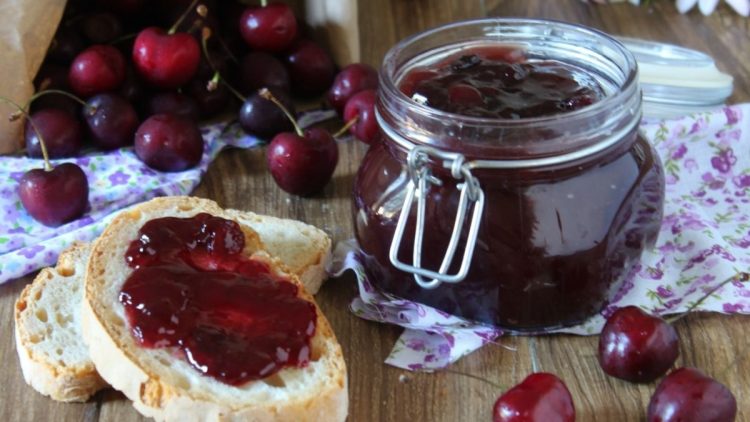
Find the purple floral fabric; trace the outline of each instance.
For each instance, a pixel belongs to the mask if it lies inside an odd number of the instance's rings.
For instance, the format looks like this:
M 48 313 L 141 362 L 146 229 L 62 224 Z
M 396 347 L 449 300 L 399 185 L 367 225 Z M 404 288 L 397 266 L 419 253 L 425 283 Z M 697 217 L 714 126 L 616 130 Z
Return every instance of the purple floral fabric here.
M 89 209 L 81 218 L 56 228 L 47 227 L 33 220 L 22 206 L 17 192 L 18 182 L 24 173 L 30 169 L 42 167 L 42 160 L 23 157 L 0 157 L 0 252 L 0 283 L 20 277 L 42 267 L 54 265 L 60 252 L 74 241 L 88 241 L 97 237 L 112 218 L 121 210 L 131 205 L 159 196 L 188 194 L 196 187 L 211 162 L 224 147 L 252 148 L 263 144 L 260 139 L 244 134 L 237 124 L 218 123 L 201 128 L 206 145 L 200 164 L 195 168 L 180 172 L 170 173 L 160 172 L 149 168 L 136 157 L 132 147 L 124 148 L 109 152 L 93 152 L 79 158 L 56 160 L 52 163 L 76 162 L 86 174 L 89 182 Z M 306 126 L 330 118 L 333 112 L 319 112 L 306 113 L 300 119 L 300 124 Z
M 658 241 L 654 248 L 645 252 L 640 262 L 630 273 L 602 313 L 577 326 L 562 329 L 555 332 L 586 335 L 599 333 L 607 316 L 622 306 L 635 305 L 658 315 L 681 313 L 689 310 L 727 313 L 750 314 L 750 284 L 747 280 L 750 267 L 750 103 L 725 108 L 721 111 L 702 113 L 668 121 L 644 122 L 640 131 L 653 143 L 663 162 L 666 178 L 664 219 Z M 427 306 L 389 296 L 374 290 L 364 274 L 355 243 L 351 240 L 337 247 L 332 272 L 339 273 L 352 268 L 357 275 L 360 295 L 351 303 L 352 312 L 365 319 L 403 326 L 405 330 L 385 362 L 398 367 L 413 370 L 433 370 L 443 368 L 463 356 L 494 340 L 503 333 L 499 329 L 463 320 Z M 707 299 L 696 303 L 709 293 Z

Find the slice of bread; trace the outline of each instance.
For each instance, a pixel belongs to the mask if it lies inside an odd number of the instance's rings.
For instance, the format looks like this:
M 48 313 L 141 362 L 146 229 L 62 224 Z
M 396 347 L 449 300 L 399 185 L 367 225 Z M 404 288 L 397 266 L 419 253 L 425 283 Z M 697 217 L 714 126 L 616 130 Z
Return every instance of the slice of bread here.
M 15 305 L 15 335 L 20 364 L 24 378 L 28 384 L 41 393 L 59 401 L 84 401 L 107 384 L 96 371 L 81 337 L 80 320 L 80 308 L 83 296 L 83 281 L 91 248 L 89 244 L 76 243 L 61 254 L 56 267 L 42 269 L 33 282 L 25 287 Z
M 81 337 L 79 310 L 83 295 L 83 284 L 86 267 L 91 248 L 89 244 L 75 243 L 61 254 L 56 268 L 45 268 L 38 275 L 23 291 L 16 303 L 15 320 L 16 346 L 24 378 L 28 384 L 41 393 L 59 401 L 84 401 L 107 385 L 98 374 Z M 330 255 L 331 241 L 325 232 L 315 227 L 295 220 L 283 219 L 237 210 L 227 210 L 227 216 L 254 229 L 271 255 L 279 257 L 289 270 L 299 277 L 308 292 L 315 294 L 327 276 L 325 267 Z
M 289 421 L 344 421 L 348 406 L 346 369 L 341 349 L 328 322 L 317 307 L 317 328 L 311 343 L 311 360 L 305 368 L 292 367 L 283 369 L 271 377 L 234 387 L 201 374 L 168 348 L 149 349 L 138 346 L 128 328 L 124 308 L 118 300 L 119 291 L 132 271 L 123 258 L 127 247 L 147 221 L 162 217 L 190 217 L 203 212 L 229 219 L 236 217 L 235 212 L 225 212 L 212 201 L 186 197 L 173 197 L 152 200 L 119 214 L 94 244 L 88 264 L 82 313 L 83 338 L 89 348 L 91 358 L 103 378 L 133 401 L 135 407 L 143 414 L 159 420 L 178 421 L 198 420 Z M 243 225 L 246 235 L 245 255 L 266 262 L 278 273 L 301 287 L 298 277 L 288 272 L 281 261 L 268 255 L 256 232 Z M 297 295 L 313 303 L 313 297 L 302 287 Z

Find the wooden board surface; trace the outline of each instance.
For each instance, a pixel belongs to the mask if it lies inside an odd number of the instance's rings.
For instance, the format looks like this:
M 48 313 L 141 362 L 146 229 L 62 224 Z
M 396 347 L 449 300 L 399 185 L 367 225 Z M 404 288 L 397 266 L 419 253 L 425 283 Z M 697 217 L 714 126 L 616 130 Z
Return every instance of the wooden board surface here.
M 577 0 L 518 0 L 481 2 L 412 0 L 360 1 L 361 50 L 365 61 L 376 64 L 390 45 L 407 35 L 438 24 L 482 15 L 547 17 L 587 24 L 612 33 L 679 43 L 711 53 L 717 60 L 719 67 L 735 76 L 734 102 L 750 101 L 750 20 L 737 18 L 726 7 L 707 19 L 696 13 L 684 16 L 676 13 L 671 0 L 653 0 L 654 6 L 637 8 L 626 4 L 610 6 L 587 6 Z M 348 311 L 348 302 L 357 294 L 352 276 L 329 280 L 317 297 L 343 346 L 349 370 L 350 394 L 350 421 L 396 421 L 423 422 L 489 421 L 493 402 L 502 390 L 485 382 L 451 372 L 417 375 L 382 364 L 397 336 L 400 329 L 359 320 Z M 656 384 L 632 385 L 603 375 L 595 358 L 596 337 L 557 336 L 532 338 L 508 337 L 458 362 L 450 370 L 482 377 L 508 389 L 533 370 L 554 372 L 564 379 L 572 392 L 580 421 L 631 421 L 644 419 L 646 406 Z M 304 220 L 326 229 L 336 241 L 350 238 L 350 194 L 354 175 L 365 148 L 357 143 L 347 142 L 340 145 L 341 160 L 334 179 L 322 195 L 309 199 L 293 198 L 278 190 L 265 169 L 263 151 L 225 151 L 212 166 L 195 194 L 217 200 L 221 205 Z M 119 393 L 107 390 L 85 404 L 58 404 L 36 393 L 22 381 L 12 334 L 12 304 L 30 277 L 0 286 L 0 421 L 138 421 L 143 419 Z M 700 314 L 685 317 L 676 324 L 682 341 L 678 365 L 697 366 L 726 384 L 736 395 L 741 412 L 738 420 L 750 422 L 750 336 L 746 335 L 750 322 L 747 317 Z

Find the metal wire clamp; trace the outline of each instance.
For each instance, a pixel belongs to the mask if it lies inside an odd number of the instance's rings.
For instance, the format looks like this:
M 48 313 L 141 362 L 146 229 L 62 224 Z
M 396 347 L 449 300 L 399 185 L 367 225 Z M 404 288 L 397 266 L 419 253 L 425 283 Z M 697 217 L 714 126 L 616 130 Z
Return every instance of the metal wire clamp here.
M 470 165 L 466 163 L 464 156 L 456 153 L 446 153 L 430 147 L 416 146 L 409 151 L 407 158 L 407 169 L 410 179 L 406 189 L 406 194 L 389 252 L 389 261 L 399 270 L 413 274 L 417 284 L 426 289 L 434 289 L 442 283 L 458 283 L 466 278 L 473 255 L 484 206 L 485 197 L 477 179 L 472 175 Z M 422 268 L 421 263 L 425 218 L 425 208 L 429 184 L 441 185 L 441 180 L 433 176 L 429 167 L 430 157 L 440 160 L 446 169 L 450 169 L 452 178 L 464 181 L 455 186 L 460 192 L 459 202 L 452 233 L 447 249 L 439 269 L 435 271 Z M 415 195 L 417 196 L 417 206 L 415 236 L 413 247 L 413 260 L 412 265 L 401 262 L 398 257 L 407 221 L 411 213 Z M 454 274 L 446 274 L 453 261 L 470 204 L 474 205 L 460 269 Z M 425 278 L 432 279 L 427 282 Z

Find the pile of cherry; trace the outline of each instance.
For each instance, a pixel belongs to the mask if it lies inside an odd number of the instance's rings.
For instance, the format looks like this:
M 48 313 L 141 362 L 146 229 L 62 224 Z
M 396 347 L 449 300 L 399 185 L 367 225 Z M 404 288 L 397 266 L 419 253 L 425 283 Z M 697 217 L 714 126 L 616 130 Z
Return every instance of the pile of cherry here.
M 675 363 L 679 355 L 679 338 L 673 326 L 662 318 L 648 314 L 636 306 L 627 306 L 617 310 L 608 319 L 599 337 L 598 358 L 601 367 L 606 374 L 629 382 L 642 383 L 651 382 L 664 375 Z M 680 367 L 661 380 L 651 398 L 647 411 L 647 421 L 653 422 L 734 422 L 737 412 L 736 398 L 727 387 L 695 368 Z M 553 374 L 540 372 L 531 374 L 523 381 L 500 396 L 495 403 L 493 413 L 493 422 L 573 422 L 575 418 L 575 409 L 572 396 L 562 380 Z
M 37 93 L 10 118 L 27 117 L 24 136 L 27 156 L 44 159 L 44 167 L 28 171 L 20 181 L 19 193 L 22 204 L 34 219 L 53 228 L 82 216 L 88 204 L 88 183 L 85 173 L 74 162 L 52 166 L 48 159 L 79 156 L 87 139 L 90 145 L 103 151 L 134 146 L 135 155 L 152 169 L 168 172 L 181 171 L 196 166 L 202 158 L 205 143 L 198 126 L 198 121 L 234 112 L 244 132 L 271 141 L 267 151 L 268 168 L 279 186 L 290 193 L 305 196 L 319 192 L 329 182 L 338 162 L 338 149 L 334 138 L 348 130 L 358 139 L 371 144 L 377 132 L 373 109 L 378 81 L 377 71 L 365 64 L 350 64 L 339 72 L 327 51 L 306 36 L 309 31 L 286 4 L 277 3 L 249 6 L 233 1 L 168 0 L 150 3 L 143 0 L 71 0 L 35 82 Z M 327 92 L 328 103 L 348 122 L 336 135 L 316 126 L 303 131 L 296 123 L 293 98 L 316 98 Z

